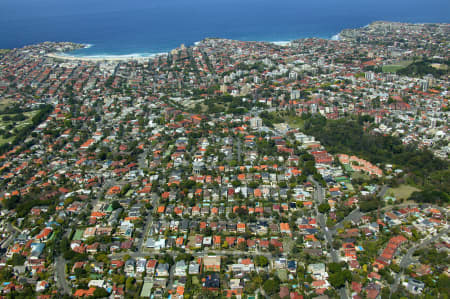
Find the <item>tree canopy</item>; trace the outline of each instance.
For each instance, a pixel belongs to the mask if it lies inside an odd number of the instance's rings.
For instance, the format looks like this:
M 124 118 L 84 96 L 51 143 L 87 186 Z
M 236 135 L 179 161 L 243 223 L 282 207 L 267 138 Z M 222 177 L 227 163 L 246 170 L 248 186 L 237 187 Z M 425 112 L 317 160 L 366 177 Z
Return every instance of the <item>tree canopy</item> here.
M 304 115 L 305 123 L 304 127 L 306 133 L 315 137 L 332 153 L 343 153 L 356 155 L 368 160 L 373 163 L 382 165 L 389 164 L 395 165 L 403 169 L 411 183 L 420 187 L 425 190 L 423 194 L 415 193 L 412 198 L 420 202 L 441 203 L 447 203 L 450 191 L 450 185 L 446 183 L 450 177 L 449 162 L 438 158 L 429 150 L 418 149 L 415 144 L 404 145 L 400 138 L 373 133 L 368 133 L 365 127 L 365 123 L 371 120 L 363 117 L 346 118 L 335 120 L 328 120 L 321 116 Z

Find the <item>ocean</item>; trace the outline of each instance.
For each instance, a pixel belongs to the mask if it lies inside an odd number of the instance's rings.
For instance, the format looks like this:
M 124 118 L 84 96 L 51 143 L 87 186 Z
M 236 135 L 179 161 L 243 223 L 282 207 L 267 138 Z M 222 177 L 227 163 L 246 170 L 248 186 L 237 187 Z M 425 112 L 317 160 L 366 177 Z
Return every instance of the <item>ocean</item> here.
M 183 44 L 189 46 L 200 40 L 209 37 L 226 38 L 249 41 L 268 41 L 277 42 L 309 37 L 331 38 L 343 29 L 361 27 L 377 20 L 396 21 L 420 23 L 425 22 L 450 22 L 450 0 L 343 0 L 317 0 L 313 1 L 295 0 L 121 0 L 2 0 L 0 6 L 0 48 L 15 48 L 45 41 L 69 41 L 90 44 L 89 48 L 75 51 L 70 55 L 83 56 L 111 56 L 122 55 L 145 56 L 168 51 Z

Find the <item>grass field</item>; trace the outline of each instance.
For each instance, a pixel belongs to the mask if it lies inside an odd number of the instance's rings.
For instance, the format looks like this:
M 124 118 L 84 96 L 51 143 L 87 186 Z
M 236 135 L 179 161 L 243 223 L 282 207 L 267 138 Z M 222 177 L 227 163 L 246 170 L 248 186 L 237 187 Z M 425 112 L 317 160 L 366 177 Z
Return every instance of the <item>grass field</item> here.
M 14 100 L 8 99 L 0 99 L 0 111 L 3 111 L 5 108 L 14 103 Z
M 417 191 L 421 191 L 421 190 L 412 186 L 408 185 L 400 185 L 399 187 L 395 188 L 390 188 L 387 192 L 388 195 L 392 195 L 396 197 L 396 199 L 407 199 L 413 192 Z
M 2 137 L 4 136 L 0 136 L 0 145 L 2 145 L 6 143 L 12 142 L 14 138 L 14 136 L 7 138 Z
M 288 274 L 286 269 L 278 269 L 277 268 L 276 273 L 281 282 L 286 282 L 288 279 Z
M 370 176 L 364 173 L 358 172 L 356 171 L 351 173 L 351 178 L 354 179 L 361 179 L 367 181 L 371 179 Z
M 382 67 L 382 71 L 386 73 L 394 73 L 403 68 L 407 66 L 413 62 L 414 61 L 406 60 L 404 61 L 400 61 L 394 64 L 389 65 L 385 65 Z
M 444 64 L 434 63 L 430 65 L 433 66 L 431 67 L 441 70 L 447 70 L 448 68 L 448 66 Z
M 82 229 L 77 229 L 72 239 L 73 240 L 81 240 L 83 236 L 84 230 Z
M 290 252 L 295 245 L 294 240 L 292 238 L 284 237 L 283 240 L 283 247 L 285 251 L 286 249 L 286 252 Z
M 0 129 L 5 131 L 9 131 L 12 135 L 8 137 L 3 136 L 5 135 L 0 135 L 0 145 L 2 145 L 6 143 L 11 142 L 14 138 L 15 137 L 13 131 L 14 129 L 19 130 L 28 125 L 32 124 L 31 118 L 39 112 L 40 111 L 36 110 L 35 111 L 25 112 L 22 114 L 27 118 L 21 121 L 5 120 L 3 120 L 4 115 L 5 116 L 13 117 L 18 114 L 6 114 L 0 115 Z
M 280 123 L 286 123 L 292 128 L 298 129 L 301 130 L 304 128 L 304 120 L 300 117 L 295 115 L 291 115 L 286 112 L 282 111 L 278 111 L 280 112 L 273 112 L 269 113 L 273 116 L 274 122 L 273 120 L 273 124 Z
M 404 66 L 398 65 L 386 65 L 382 67 L 382 71 L 385 73 L 395 73 L 399 70 L 403 68 L 404 68 Z
M 291 128 L 295 128 L 301 130 L 304 128 L 304 121 L 301 117 L 295 116 L 289 116 L 287 117 L 286 118 L 286 122 L 288 123 Z
M 200 286 L 200 282 L 198 278 L 199 277 L 193 276 L 192 277 L 192 284 L 195 286 Z

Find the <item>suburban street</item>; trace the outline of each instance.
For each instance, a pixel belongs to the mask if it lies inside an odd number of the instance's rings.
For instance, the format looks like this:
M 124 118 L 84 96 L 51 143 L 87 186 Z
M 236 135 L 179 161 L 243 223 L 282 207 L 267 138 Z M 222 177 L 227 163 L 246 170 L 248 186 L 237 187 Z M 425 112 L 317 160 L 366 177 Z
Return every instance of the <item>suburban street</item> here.
M 13 240 L 16 238 L 17 234 L 21 232 L 18 228 L 10 223 L 8 223 L 7 231 L 8 231 L 10 235 L 9 234 L 8 238 L 1 243 L 1 248 L 3 249 L 7 249 Z
M 344 223 L 349 221 L 349 222 L 358 220 L 359 219 L 365 214 L 361 212 L 360 212 L 359 208 L 357 208 L 355 209 L 343 219 L 334 226 L 330 231 L 334 236 L 339 228 L 340 229 L 344 227 Z
M 192 256 L 196 257 L 200 257 L 210 255 L 220 255 L 227 256 L 225 255 L 242 256 L 252 256 L 259 255 L 264 256 L 271 259 L 274 255 L 269 252 L 249 251 L 231 250 L 214 250 L 212 249 L 210 250 L 194 251 L 186 250 L 186 253 L 192 254 Z M 147 251 L 149 252 L 119 252 L 107 255 L 113 259 L 120 259 L 125 256 L 129 256 L 135 259 L 139 258 L 143 258 L 146 256 L 156 253 L 152 251 L 153 252 Z M 175 257 L 179 254 L 178 252 L 169 251 L 165 252 L 165 253 Z M 161 253 L 163 252 L 158 252 Z
M 383 198 L 385 194 L 389 188 L 389 186 L 387 185 L 383 185 L 377 195 L 379 198 Z
M 56 276 L 58 289 L 59 289 L 61 293 L 66 294 L 71 294 L 71 289 L 68 284 L 65 273 L 66 262 L 63 256 L 61 255 L 56 258 L 55 265 Z
M 415 262 L 415 260 L 413 257 L 414 252 L 419 249 L 428 245 L 436 241 L 441 237 L 449 233 L 450 229 L 446 228 L 448 229 L 444 229 L 439 233 L 434 236 L 428 236 L 428 237 L 424 239 L 418 244 L 410 248 L 404 256 L 403 256 L 399 265 L 401 269 L 400 273 L 396 274 L 394 283 L 391 287 L 391 294 L 394 293 L 397 289 L 404 271 L 407 267 Z
M 350 222 L 355 221 L 359 219 L 366 214 L 360 211 L 358 207 L 351 212 L 343 219 L 334 226 L 331 230 L 332 235 L 336 234 L 337 230 L 343 228 L 343 224 L 346 222 Z M 385 185 L 383 185 L 377 195 L 379 198 L 383 198 L 385 194 L 389 188 L 389 186 Z
M 71 294 L 72 291 L 66 278 L 66 266 L 67 262 L 62 255 L 62 254 L 55 258 L 55 277 L 57 281 L 57 286 L 61 293 L 66 294 Z M 103 183 L 101 188 L 97 193 L 95 200 L 91 203 L 94 208 L 98 202 L 109 188 L 118 182 L 114 179 L 109 179 Z M 70 238 L 72 230 L 71 225 L 65 229 L 63 237 Z
M 66 276 L 65 270 L 67 262 L 62 255 L 57 256 L 55 259 L 55 276 L 57 284 L 57 286 L 61 293 L 66 294 L 71 294 L 71 289 L 67 281 Z M 65 229 L 63 237 L 68 238 L 70 237 L 72 231 L 73 230 L 69 227 Z
M 153 223 L 152 211 L 148 211 L 148 215 L 146 217 L 144 228 L 142 232 L 142 235 L 137 246 L 139 254 L 140 252 L 141 254 L 144 250 L 145 243 L 144 242 Z M 157 198 L 156 197 L 152 199 L 152 205 L 154 208 L 158 206 L 159 202 Z
M 310 175 L 307 179 L 315 185 L 314 200 L 316 204 L 315 207 L 317 221 L 321 230 L 324 234 L 325 239 L 328 245 L 332 262 L 339 263 L 339 256 L 337 251 L 333 247 L 333 236 L 326 226 L 326 222 L 325 215 L 319 212 L 317 207 L 324 201 L 325 197 L 325 191 L 319 183 L 312 178 Z M 343 287 L 338 290 L 340 295 L 340 299 L 347 299 L 348 297 L 346 291 L 346 287 Z

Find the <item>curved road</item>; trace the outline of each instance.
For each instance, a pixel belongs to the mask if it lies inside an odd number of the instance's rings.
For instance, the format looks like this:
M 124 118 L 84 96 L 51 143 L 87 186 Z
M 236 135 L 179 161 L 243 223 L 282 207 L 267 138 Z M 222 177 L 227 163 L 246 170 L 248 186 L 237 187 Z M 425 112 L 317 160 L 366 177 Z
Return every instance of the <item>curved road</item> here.
M 402 271 L 396 275 L 394 284 L 391 287 L 391 294 L 395 292 L 397 289 L 404 269 L 414 262 L 414 260 L 412 257 L 415 251 L 422 247 L 423 247 L 438 240 L 438 239 L 444 235 L 448 234 L 450 230 L 449 228 L 445 228 L 438 234 L 434 236 L 426 238 L 420 243 L 417 245 L 410 248 L 402 259 L 399 265 Z

